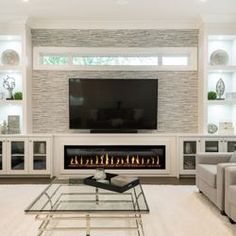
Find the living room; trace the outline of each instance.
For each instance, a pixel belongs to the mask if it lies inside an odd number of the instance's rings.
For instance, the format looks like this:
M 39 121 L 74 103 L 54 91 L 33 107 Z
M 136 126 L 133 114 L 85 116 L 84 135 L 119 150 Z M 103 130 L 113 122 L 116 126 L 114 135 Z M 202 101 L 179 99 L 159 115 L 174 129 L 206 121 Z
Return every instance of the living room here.
M 16 235 L 84 235 L 89 236 L 110 235 L 123 236 L 214 235 L 236 235 L 236 98 L 236 2 L 232 0 L 181 0 L 177 5 L 175 0 L 104 0 L 100 1 L 64 0 L 13 0 L 1 2 L 0 19 L 0 207 L 1 216 L 0 234 L 5 236 Z

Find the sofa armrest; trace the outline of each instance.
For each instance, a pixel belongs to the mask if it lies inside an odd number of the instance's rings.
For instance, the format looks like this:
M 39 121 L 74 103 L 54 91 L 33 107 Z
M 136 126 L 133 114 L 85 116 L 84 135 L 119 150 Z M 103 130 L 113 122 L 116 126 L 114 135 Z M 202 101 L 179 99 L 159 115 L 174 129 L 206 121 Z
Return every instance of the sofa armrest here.
M 232 155 L 231 153 L 200 153 L 196 155 L 196 163 L 199 164 L 214 164 L 225 163 L 229 162 L 230 159 Z
M 222 211 L 224 210 L 225 198 L 225 173 L 227 168 L 230 167 L 236 167 L 236 163 L 221 163 L 217 165 L 217 205 Z
M 231 216 L 231 212 L 230 195 L 230 191 L 231 185 L 236 185 L 236 166 L 232 167 L 227 167 L 225 170 L 225 211 L 228 216 Z
M 225 176 L 225 185 L 227 186 L 232 185 L 236 185 L 236 164 L 235 166 L 229 167 L 227 167 L 225 173 L 226 171 Z

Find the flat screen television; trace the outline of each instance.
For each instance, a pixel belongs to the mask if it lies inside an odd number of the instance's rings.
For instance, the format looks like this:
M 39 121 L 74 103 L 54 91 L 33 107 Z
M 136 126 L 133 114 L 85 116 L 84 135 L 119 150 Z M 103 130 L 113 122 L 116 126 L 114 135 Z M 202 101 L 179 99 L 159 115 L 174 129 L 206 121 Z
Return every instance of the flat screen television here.
M 157 113 L 158 91 L 158 79 L 87 79 L 71 78 L 69 81 L 69 121 L 70 129 L 82 129 L 110 131 L 119 131 L 134 130 L 157 129 Z

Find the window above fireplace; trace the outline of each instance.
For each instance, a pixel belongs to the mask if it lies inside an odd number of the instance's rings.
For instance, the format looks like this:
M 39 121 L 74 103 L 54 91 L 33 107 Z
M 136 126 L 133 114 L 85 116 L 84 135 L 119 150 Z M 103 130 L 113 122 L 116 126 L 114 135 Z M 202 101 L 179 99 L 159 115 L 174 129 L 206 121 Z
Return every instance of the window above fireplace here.
M 34 47 L 34 69 L 39 70 L 121 70 L 154 71 L 165 70 L 180 71 L 197 70 L 197 48 L 182 48 L 184 47 L 174 48 L 171 47 L 167 48 L 73 48 L 65 47 L 67 48 L 47 47 Z

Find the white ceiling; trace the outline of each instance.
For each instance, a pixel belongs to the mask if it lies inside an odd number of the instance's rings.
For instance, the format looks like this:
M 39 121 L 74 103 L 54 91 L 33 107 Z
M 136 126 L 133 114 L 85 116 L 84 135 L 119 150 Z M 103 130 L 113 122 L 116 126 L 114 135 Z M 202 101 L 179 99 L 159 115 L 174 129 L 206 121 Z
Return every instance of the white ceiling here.
M 0 22 L 7 22 L 25 19 L 42 20 L 70 20 L 93 21 L 152 21 L 167 20 L 171 21 L 175 20 L 190 21 L 199 21 L 199 19 L 221 19 L 226 18 L 236 21 L 236 0 L 205 0 L 205 2 L 198 0 L 30 0 L 27 2 L 23 2 L 23 0 L 0 0 Z

